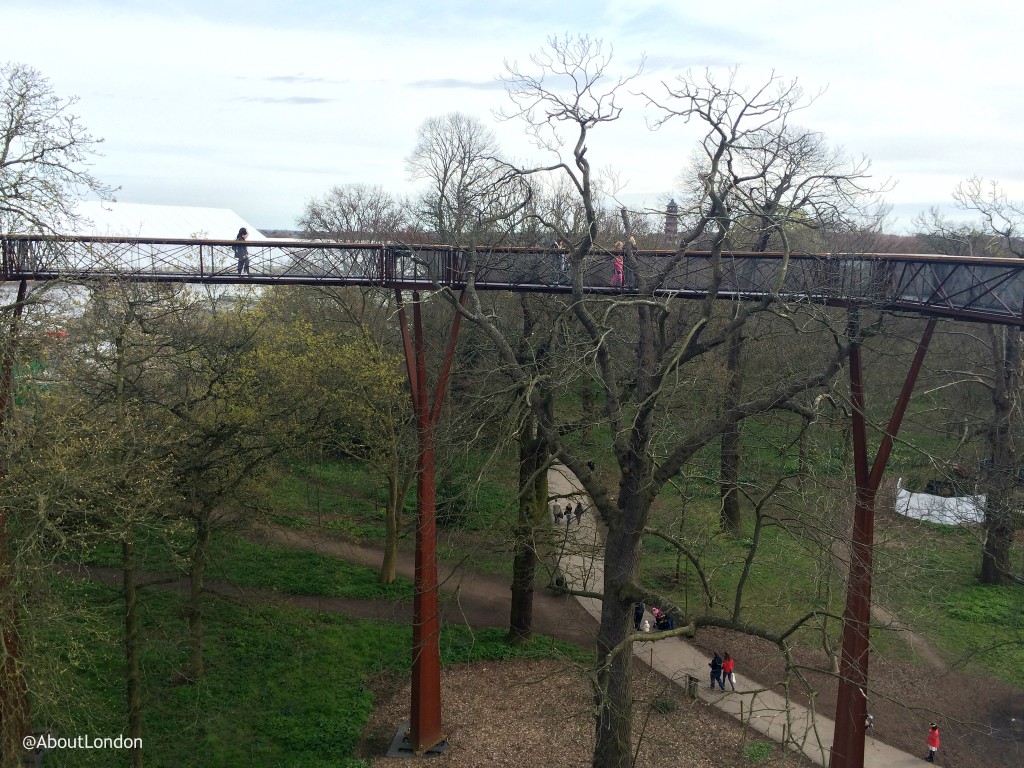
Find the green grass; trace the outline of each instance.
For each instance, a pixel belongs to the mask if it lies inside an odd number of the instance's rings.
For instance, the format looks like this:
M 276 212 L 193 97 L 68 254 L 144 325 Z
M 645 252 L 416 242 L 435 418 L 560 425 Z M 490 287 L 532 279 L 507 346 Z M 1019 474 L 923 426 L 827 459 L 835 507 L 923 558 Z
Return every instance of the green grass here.
M 176 684 L 188 658 L 179 596 L 144 589 L 141 612 L 144 678 L 144 752 L 148 766 L 314 766 L 357 765 L 349 758 L 373 704 L 367 684 L 368 676 L 386 671 L 401 671 L 408 665 L 409 630 L 401 627 L 263 606 L 245 606 L 211 597 L 207 602 L 206 677 L 194 686 Z M 60 588 L 65 597 L 92 604 L 91 631 L 99 624 L 107 642 L 90 644 L 86 658 L 80 658 L 73 671 L 90 705 L 87 711 L 74 700 L 65 702 L 62 718 L 45 723 L 65 734 L 86 733 L 112 735 L 125 732 L 122 657 L 117 641 L 122 609 L 112 590 L 90 583 L 67 583 Z M 90 752 L 55 752 L 47 757 L 48 766 L 124 766 L 126 756 L 100 749 Z M 53 653 L 59 654 L 63 644 L 54 639 Z
M 359 599 L 384 599 L 394 601 L 412 601 L 413 585 L 409 579 L 400 578 L 390 585 L 380 585 L 376 569 L 352 564 L 334 556 L 251 541 L 234 533 L 222 532 L 215 535 L 211 543 L 209 564 L 206 571 L 206 580 L 225 580 L 239 586 L 269 589 L 297 595 L 315 595 Z M 137 541 L 138 553 L 137 566 L 144 570 L 185 574 L 188 562 L 168 552 L 165 540 L 142 536 Z M 121 550 L 118 544 L 96 544 L 79 558 L 85 565 L 116 568 L 121 566 Z M 176 541 L 177 547 L 184 548 L 186 539 Z
M 294 550 L 253 542 L 240 537 L 227 535 L 218 537 L 212 550 L 212 563 L 209 573 L 211 577 L 224 579 L 241 586 L 271 589 L 296 595 L 314 595 L 361 599 L 384 599 L 394 601 L 412 601 L 414 584 L 408 579 L 400 578 L 390 585 L 380 584 L 376 569 L 352 564 L 336 557 L 300 550 Z
M 980 560 L 979 530 L 906 520 L 880 508 L 876 514 L 873 602 L 894 612 L 900 620 L 926 637 L 947 662 L 968 664 L 981 673 L 991 666 L 991 653 L 998 653 L 1001 673 L 1008 681 L 1024 686 L 1024 589 L 1018 586 L 984 587 L 977 582 Z M 821 568 L 828 555 L 818 551 L 800 536 L 800 528 L 791 526 L 764 528 L 758 555 L 743 594 L 743 618 L 772 630 L 782 630 L 812 607 L 828 608 L 842 614 L 846 588 L 834 572 L 829 582 Z M 697 554 L 720 601 L 711 612 L 721 617 L 729 614 L 743 558 L 750 549 L 752 525 L 748 517 L 739 536 L 719 534 L 717 490 L 700 481 L 690 481 L 682 534 Z M 700 613 L 704 597 L 692 567 L 682 560 L 680 584 L 675 581 L 676 553 L 673 547 L 653 537 L 645 538 L 640 578 L 681 607 Z M 898 633 L 877 628 L 872 635 L 873 651 L 914 663 L 921 663 Z M 681 500 L 676 491 L 661 494 L 652 511 L 652 523 L 678 534 Z M 785 513 L 807 518 L 828 501 L 825 490 L 810 492 Z M 820 648 L 818 633 L 805 628 L 791 639 L 813 649 Z M 1014 562 L 1020 562 L 1024 554 L 1019 543 L 1013 553 Z M 834 498 L 842 502 L 843 487 L 831 491 Z M 839 630 L 839 622 L 831 622 L 833 635 Z M 831 583 L 831 596 L 823 587 Z
M 1024 587 L 980 585 L 977 578 L 980 567 L 980 531 L 963 527 L 944 526 L 883 515 L 875 522 L 881 544 L 876 550 L 876 582 L 879 586 L 876 598 L 895 609 L 902 620 L 924 635 L 948 662 L 966 664 L 981 672 L 990 672 L 993 653 L 998 654 L 1000 672 L 1006 680 L 1024 686 Z M 1014 557 L 1019 562 L 1022 547 L 1019 543 L 1014 549 Z
M 753 764 L 758 764 L 763 762 L 770 758 L 776 746 L 770 742 L 755 740 L 746 745 L 744 752 L 747 762 Z
M 299 529 L 317 526 L 338 533 L 350 540 L 382 540 L 385 535 L 385 510 L 387 499 L 385 486 L 367 464 L 355 461 L 326 461 L 307 463 L 292 459 L 281 464 L 272 478 L 270 500 L 274 513 L 272 517 L 275 523 Z M 407 520 L 415 513 L 415 497 L 414 492 L 407 497 L 404 510 Z
M 252 768 L 354 766 L 365 764 L 351 757 L 374 703 L 372 688 L 381 680 L 403 684 L 410 665 L 411 631 L 408 626 L 260 605 L 246 605 L 213 597 L 206 599 L 206 677 L 194 685 L 178 683 L 187 662 L 186 633 L 181 596 L 149 589 L 141 591 L 140 609 L 144 714 L 143 735 L 146 764 L 152 768 L 215 768 L 244 765 Z M 50 713 L 35 723 L 68 734 L 116 735 L 125 732 L 123 658 L 119 645 L 122 606 L 115 591 L 99 584 L 56 578 L 53 587 L 58 599 L 84 607 L 72 620 L 49 632 L 41 652 L 63 671 L 65 686 L 61 699 L 37 702 L 36 711 Z M 535 658 L 589 659 L 590 654 L 558 641 L 540 637 L 522 650 L 506 646 L 501 629 L 473 631 L 458 625 L 444 628 L 441 643 L 443 664 L 496 659 Z M 47 756 L 47 766 L 104 768 L 126 765 L 126 754 L 106 750 L 53 752 Z

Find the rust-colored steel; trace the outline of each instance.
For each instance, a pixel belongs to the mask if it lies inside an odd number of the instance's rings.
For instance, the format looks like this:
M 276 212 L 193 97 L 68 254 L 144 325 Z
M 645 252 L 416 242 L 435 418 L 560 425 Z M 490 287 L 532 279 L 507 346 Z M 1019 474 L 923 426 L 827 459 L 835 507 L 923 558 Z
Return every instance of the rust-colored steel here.
M 458 334 L 461 326 L 462 315 L 456 308 L 445 351 L 434 400 L 429 419 L 434 426 L 438 423 L 452 367 Z M 459 306 L 464 308 L 468 293 L 464 290 L 460 293 Z
M 413 657 L 410 732 L 408 738 L 416 754 L 421 755 L 443 741 L 441 714 L 439 637 L 440 625 L 436 547 L 435 432 L 446 392 L 462 317 L 457 310 L 453 319 L 432 404 L 428 394 L 425 346 L 419 292 L 413 292 L 413 338 L 410 340 L 404 299 L 400 290 L 396 294 L 419 443 L 417 463 L 417 514 L 413 635 Z M 466 295 L 464 291 L 460 297 L 460 305 L 464 306 Z
M 916 351 L 872 466 L 868 466 L 864 387 L 857 312 L 853 309 L 850 314 L 849 334 L 854 341 L 850 356 L 850 378 L 853 413 L 853 446 L 856 486 L 856 496 L 841 657 L 831 768 L 863 768 L 864 760 L 869 658 L 870 606 L 872 585 L 873 521 L 876 495 L 896 436 L 907 408 L 937 321 L 934 317 L 929 320 Z
M 425 351 L 419 295 L 414 293 L 413 317 L 415 338 L 414 345 L 417 395 L 416 418 L 419 441 L 417 492 L 417 516 L 413 637 L 413 662 L 410 740 L 416 754 L 422 754 L 443 740 L 441 717 L 439 636 L 440 630 L 436 549 L 436 521 L 434 425 L 431 421 L 427 387 Z

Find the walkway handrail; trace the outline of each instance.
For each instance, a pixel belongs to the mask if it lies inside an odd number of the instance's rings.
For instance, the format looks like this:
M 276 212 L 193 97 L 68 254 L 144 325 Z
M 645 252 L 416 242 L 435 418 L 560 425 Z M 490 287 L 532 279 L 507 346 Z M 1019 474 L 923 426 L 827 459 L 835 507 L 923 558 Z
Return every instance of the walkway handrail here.
M 239 276 L 233 240 L 82 236 L 0 235 L 0 281 L 117 279 L 150 282 L 357 285 L 409 289 L 439 286 L 465 287 L 471 264 L 476 289 L 560 293 L 572 292 L 563 252 L 549 247 L 467 247 L 429 243 L 383 243 L 286 240 L 259 240 L 246 242 L 252 277 Z M 923 254 L 850 253 L 791 254 L 732 251 L 721 254 L 722 278 L 716 295 L 724 299 L 756 300 L 774 295 L 787 302 L 871 307 L 975 321 L 1024 326 L 1024 260 Z M 704 251 L 637 250 L 635 274 L 627 268 L 623 285 L 618 284 L 608 250 L 595 249 L 579 264 L 585 295 L 636 293 L 639 276 L 659 276 L 656 296 L 706 297 L 714 279 L 712 253 Z

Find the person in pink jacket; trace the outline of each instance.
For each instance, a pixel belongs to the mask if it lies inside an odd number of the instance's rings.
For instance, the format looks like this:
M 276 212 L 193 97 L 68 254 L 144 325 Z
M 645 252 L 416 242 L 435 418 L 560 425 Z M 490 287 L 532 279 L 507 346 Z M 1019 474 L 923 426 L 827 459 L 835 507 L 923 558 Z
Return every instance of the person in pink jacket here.
M 622 241 L 615 242 L 613 255 L 612 256 L 612 272 L 610 285 L 613 287 L 623 287 L 624 282 L 623 277 L 624 262 L 623 259 L 623 251 L 624 245 Z
M 928 755 L 925 759 L 929 762 L 935 762 L 935 756 L 940 744 L 940 735 L 938 726 L 934 723 L 931 723 L 927 741 L 929 751 Z

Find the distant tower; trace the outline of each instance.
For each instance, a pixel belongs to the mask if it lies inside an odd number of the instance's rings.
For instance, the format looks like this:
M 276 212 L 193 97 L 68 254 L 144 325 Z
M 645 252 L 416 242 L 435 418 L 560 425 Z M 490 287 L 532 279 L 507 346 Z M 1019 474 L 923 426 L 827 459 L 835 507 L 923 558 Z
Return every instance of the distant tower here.
M 679 209 L 674 199 L 671 199 L 666 208 L 666 213 L 664 227 L 664 233 L 668 235 L 674 235 L 678 234 L 678 213 Z

